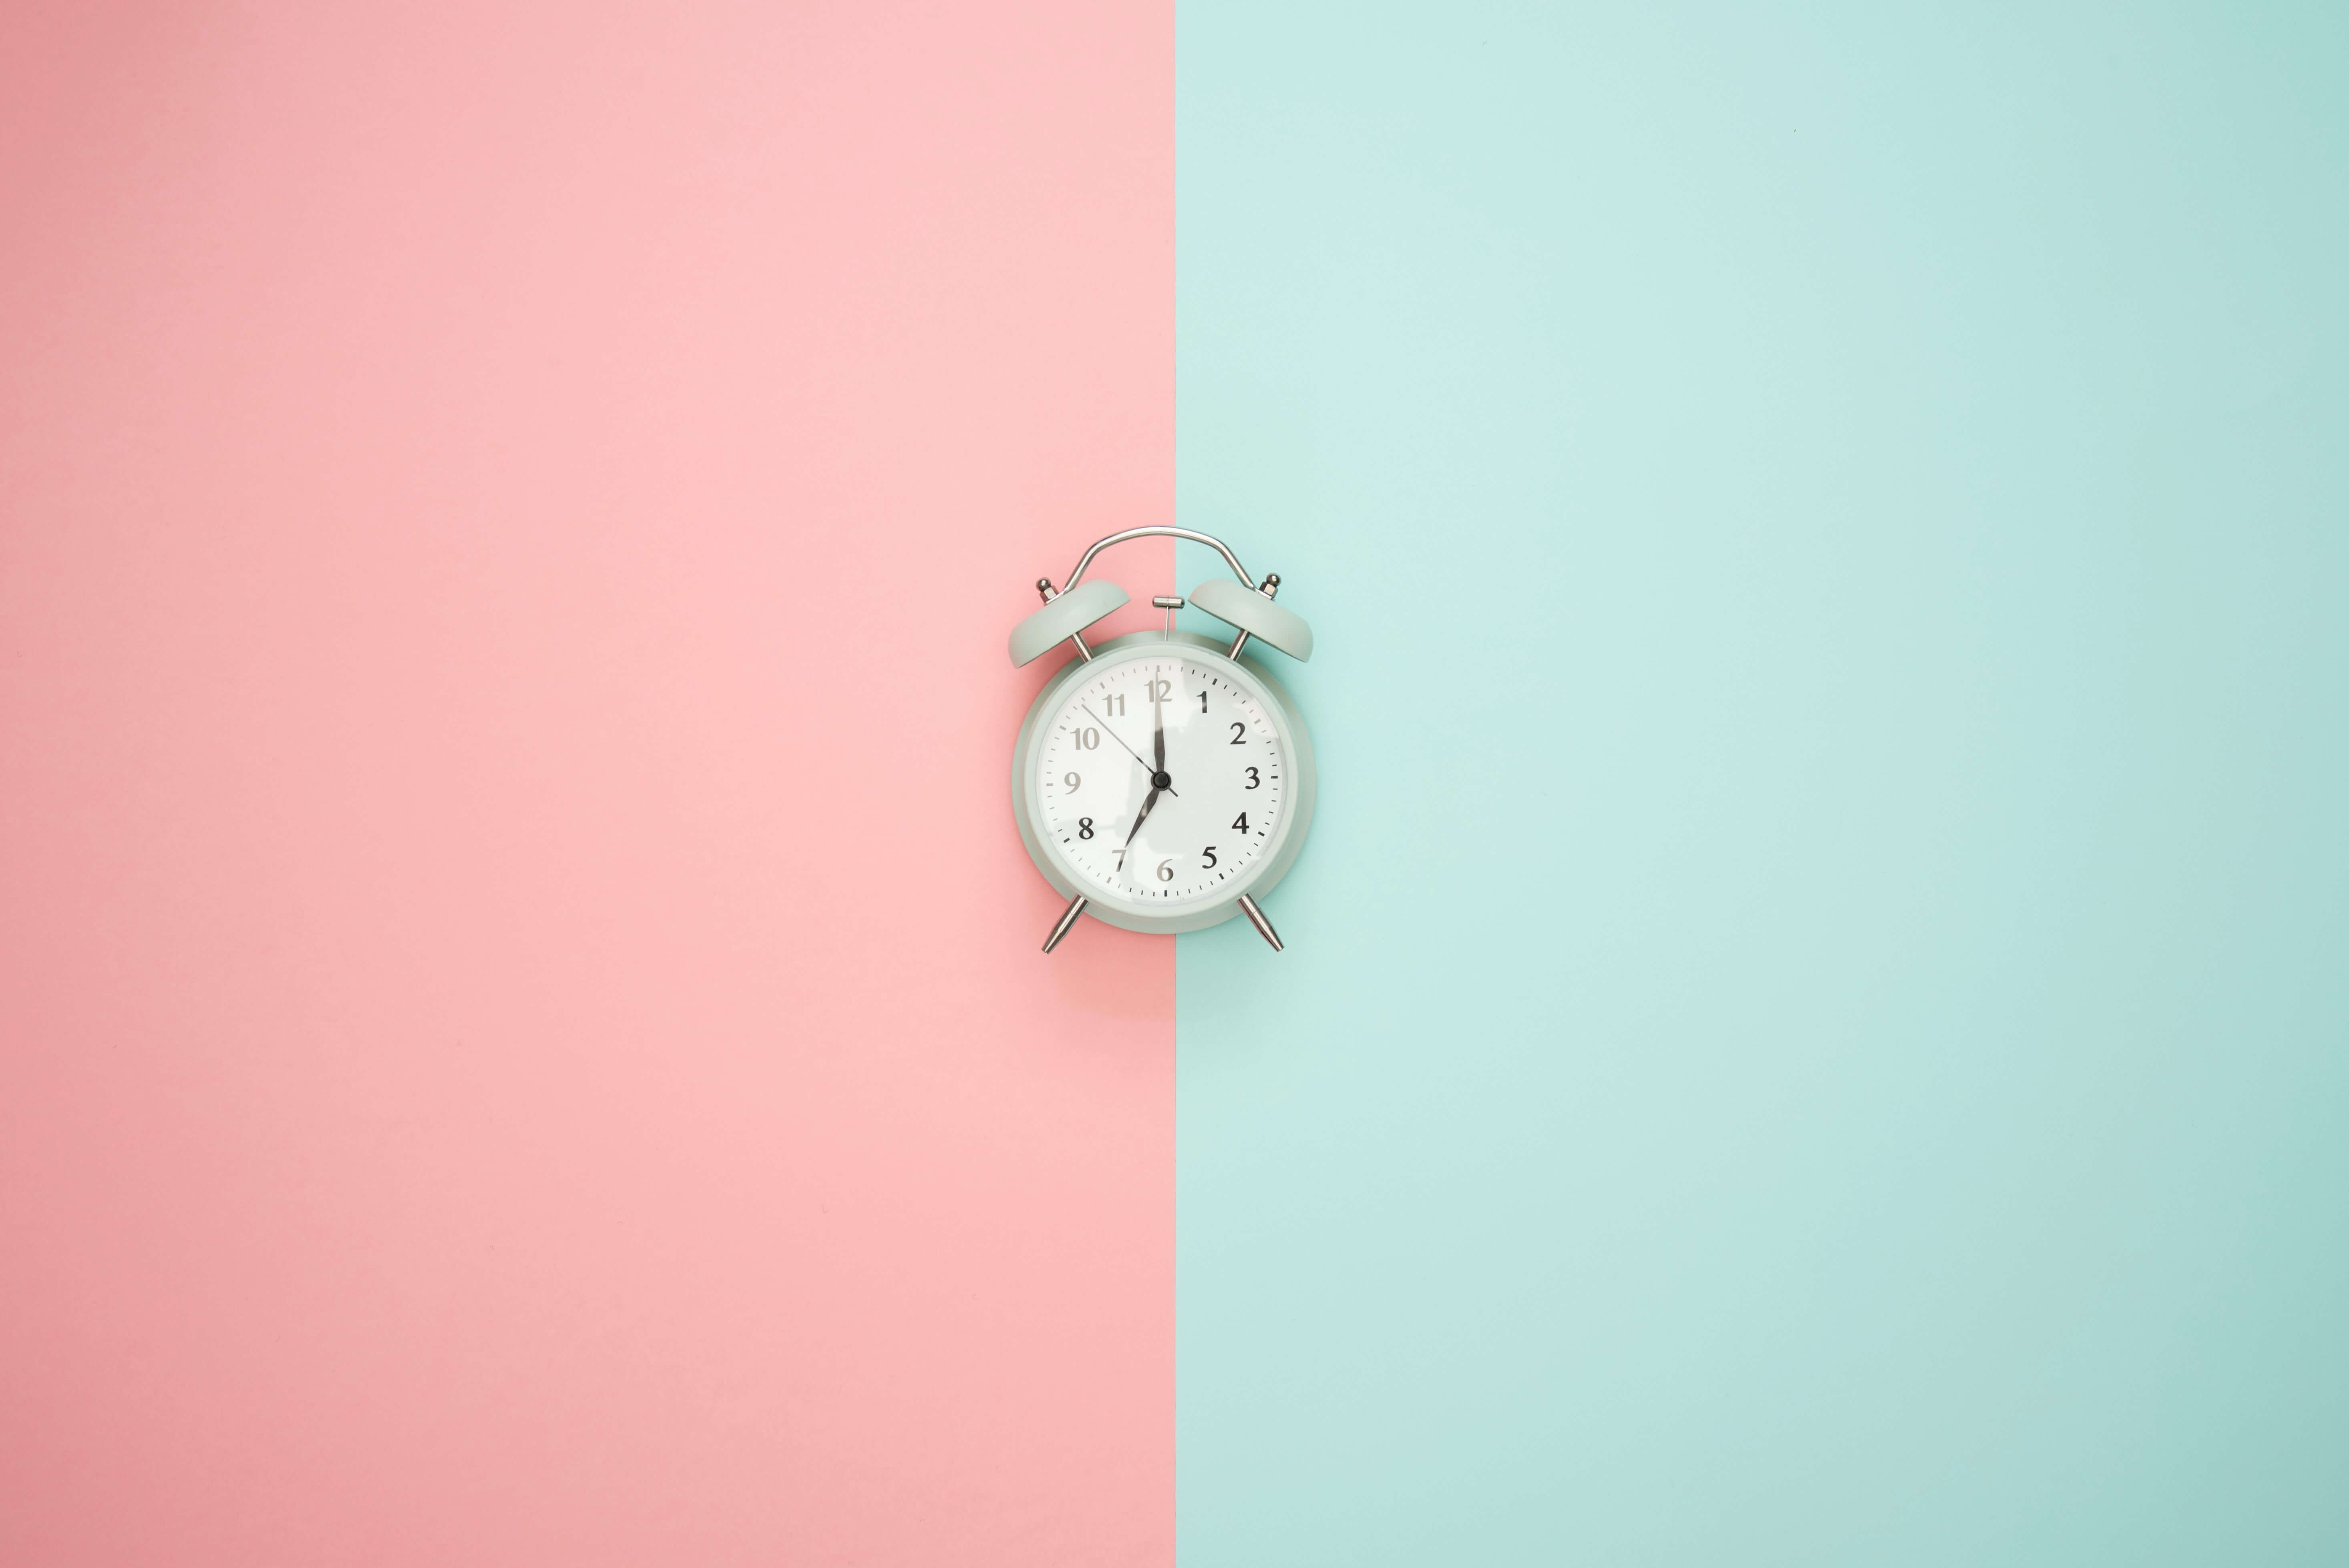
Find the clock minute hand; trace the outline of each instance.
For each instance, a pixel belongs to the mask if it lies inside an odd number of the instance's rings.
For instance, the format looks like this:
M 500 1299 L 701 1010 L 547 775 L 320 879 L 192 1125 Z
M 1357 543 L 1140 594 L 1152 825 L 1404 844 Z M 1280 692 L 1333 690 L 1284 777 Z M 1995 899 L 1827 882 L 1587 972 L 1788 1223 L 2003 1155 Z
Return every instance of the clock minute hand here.
M 1165 775 L 1165 742 L 1163 698 L 1159 696 L 1160 685 L 1154 677 L 1152 687 L 1154 698 L 1154 778 Z

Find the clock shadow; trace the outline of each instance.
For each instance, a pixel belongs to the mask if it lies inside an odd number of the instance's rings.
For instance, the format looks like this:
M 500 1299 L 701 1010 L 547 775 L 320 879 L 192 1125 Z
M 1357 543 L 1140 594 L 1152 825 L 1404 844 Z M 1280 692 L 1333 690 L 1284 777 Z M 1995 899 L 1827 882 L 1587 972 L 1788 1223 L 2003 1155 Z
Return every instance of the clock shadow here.
M 1172 937 L 1127 931 L 1082 916 L 1051 954 L 1041 957 L 1051 967 L 1051 985 L 1063 1004 L 1090 1015 L 1129 1021 L 1172 1021 L 1174 1003 L 1174 955 Z M 1040 930 L 1048 930 L 1061 911 L 1057 903 L 1041 915 Z

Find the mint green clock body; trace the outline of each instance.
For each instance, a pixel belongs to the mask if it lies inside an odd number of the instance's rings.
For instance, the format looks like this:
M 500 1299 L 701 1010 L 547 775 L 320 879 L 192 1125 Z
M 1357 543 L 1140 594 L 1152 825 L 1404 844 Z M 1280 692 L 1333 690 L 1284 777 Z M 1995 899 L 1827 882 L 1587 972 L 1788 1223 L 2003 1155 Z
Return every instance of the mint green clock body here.
M 1036 868 L 1070 904 L 1044 947 L 1050 953 L 1081 913 L 1129 931 L 1170 934 L 1208 927 L 1244 913 L 1276 949 L 1281 945 L 1259 903 L 1294 866 L 1310 827 L 1317 783 L 1310 734 L 1292 696 L 1247 648 L 1253 640 L 1309 658 L 1312 637 L 1302 618 L 1272 601 L 1279 578 L 1251 583 L 1230 550 L 1208 536 L 1174 529 L 1138 529 L 1101 541 L 1084 554 L 1065 593 L 1039 583 L 1047 603 L 1013 631 L 1010 655 L 1023 665 L 1066 640 L 1078 653 L 1039 693 L 1015 740 L 1011 785 L 1015 821 Z M 1238 582 L 1216 579 L 1196 588 L 1188 602 L 1239 628 L 1230 644 L 1185 632 L 1136 632 L 1091 647 L 1082 630 L 1125 603 L 1127 595 L 1109 583 L 1079 581 L 1099 550 L 1131 538 L 1170 533 L 1221 550 Z M 1170 596 L 1154 601 L 1170 611 L 1185 602 Z

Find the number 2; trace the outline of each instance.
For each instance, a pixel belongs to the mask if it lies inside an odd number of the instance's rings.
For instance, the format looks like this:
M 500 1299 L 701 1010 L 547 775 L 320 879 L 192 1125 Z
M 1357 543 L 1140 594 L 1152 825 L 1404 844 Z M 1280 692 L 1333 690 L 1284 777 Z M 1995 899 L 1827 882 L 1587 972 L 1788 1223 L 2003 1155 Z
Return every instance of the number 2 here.
M 1242 723 L 1235 720 L 1231 727 L 1234 731 L 1234 737 L 1230 743 L 1233 747 L 1244 745 L 1246 735 L 1246 726 Z

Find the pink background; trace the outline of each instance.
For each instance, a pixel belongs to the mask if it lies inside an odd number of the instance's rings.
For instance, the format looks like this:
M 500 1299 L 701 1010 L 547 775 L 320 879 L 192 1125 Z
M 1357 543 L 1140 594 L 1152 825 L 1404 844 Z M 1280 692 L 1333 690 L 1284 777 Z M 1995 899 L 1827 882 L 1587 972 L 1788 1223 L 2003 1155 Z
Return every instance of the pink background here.
M 1050 961 L 1035 952 L 1057 903 L 1019 851 L 1006 803 L 1009 740 L 1045 669 L 1009 670 L 1003 635 L 1091 537 L 1173 512 L 1173 17 L 1167 5 L 12 5 L 0 64 L 0 1562 L 49 1563 L 1168 1563 L 1173 1558 L 1173 945 L 1089 923 Z M 1136 596 L 1173 587 L 1169 549 L 1112 561 Z

